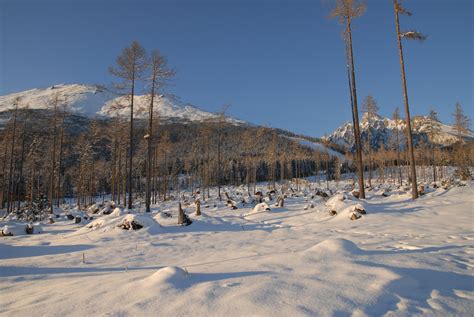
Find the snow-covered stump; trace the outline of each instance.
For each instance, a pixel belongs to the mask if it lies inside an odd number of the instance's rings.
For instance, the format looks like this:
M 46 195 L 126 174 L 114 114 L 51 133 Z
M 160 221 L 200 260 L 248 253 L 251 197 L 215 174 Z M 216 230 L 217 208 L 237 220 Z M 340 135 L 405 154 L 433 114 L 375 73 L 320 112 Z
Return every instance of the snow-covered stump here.
M 128 215 L 132 217 L 127 217 L 123 219 L 123 221 L 116 227 L 118 227 L 125 230 L 138 230 L 143 228 L 143 224 L 142 224 L 136 219 L 132 215 Z
M 26 225 L 25 229 L 25 233 L 28 234 L 33 234 L 34 232 L 34 228 L 33 224 L 30 223 Z
M 356 220 L 362 217 L 362 216 L 356 213 L 357 212 L 352 212 L 350 215 L 350 220 Z
M 10 230 L 8 226 L 4 226 L 0 232 L 0 236 L 4 237 L 9 236 L 13 236 L 13 234 Z
M 253 208 L 253 212 L 256 213 L 266 211 L 271 211 L 271 210 L 267 203 L 263 202 L 258 204 Z
M 195 209 L 196 207 L 195 214 L 197 216 L 201 216 L 201 203 L 199 199 L 198 198 L 195 202 Z
M 425 194 L 425 189 L 424 185 L 419 185 L 418 188 L 418 193 L 420 196 Z
M 284 200 L 283 196 L 279 196 L 277 200 L 276 206 L 279 207 L 284 207 Z
M 365 208 L 360 204 L 358 204 L 354 206 L 354 211 L 364 215 L 367 214 Z
M 179 201 L 178 210 L 178 224 L 183 226 L 187 226 L 191 224 L 192 224 L 192 222 L 189 218 L 185 213 L 180 202 Z
M 314 204 L 312 203 L 305 205 L 303 209 L 305 210 L 312 209 L 314 208 Z

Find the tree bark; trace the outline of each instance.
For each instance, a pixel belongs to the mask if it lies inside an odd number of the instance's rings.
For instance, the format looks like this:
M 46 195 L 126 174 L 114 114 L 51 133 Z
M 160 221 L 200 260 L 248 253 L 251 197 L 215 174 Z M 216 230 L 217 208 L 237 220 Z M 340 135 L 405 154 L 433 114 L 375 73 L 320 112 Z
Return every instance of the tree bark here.
M 356 149 L 356 154 L 358 170 L 358 179 L 360 198 L 365 198 L 365 191 L 364 178 L 363 174 L 364 172 L 362 158 L 362 152 L 360 136 L 359 116 L 358 111 L 357 99 L 355 79 L 355 68 L 353 54 L 352 44 L 351 23 L 351 19 L 349 16 L 347 19 L 348 47 L 351 70 L 351 88 L 353 100 L 353 121 L 354 134 Z

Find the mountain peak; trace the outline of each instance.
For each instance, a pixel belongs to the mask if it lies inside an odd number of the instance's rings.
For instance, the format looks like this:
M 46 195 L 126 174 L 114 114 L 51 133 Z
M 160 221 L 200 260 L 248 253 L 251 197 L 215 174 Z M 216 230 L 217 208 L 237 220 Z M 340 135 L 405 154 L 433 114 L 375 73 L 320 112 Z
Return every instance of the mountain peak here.
M 371 136 L 371 146 L 377 148 L 381 142 L 387 147 L 394 142 L 395 132 L 398 132 L 401 143 L 404 144 L 404 130 L 406 126 L 404 119 L 396 121 L 392 119 L 377 115 L 372 117 L 369 122 L 366 112 L 362 117 L 360 124 L 361 128 L 361 137 L 363 142 L 367 142 L 369 127 Z M 417 143 L 422 141 L 445 146 L 455 143 L 458 139 L 457 134 L 453 126 L 447 125 L 436 120 L 435 134 L 430 133 L 430 129 L 431 121 L 429 117 L 425 116 L 414 116 L 412 119 L 413 125 L 412 125 L 414 141 Z M 352 148 L 354 144 L 354 140 L 352 123 L 348 122 L 340 126 L 331 134 L 324 138 L 331 142 L 348 148 Z M 469 133 L 462 135 L 463 138 L 474 139 L 474 133 L 470 130 Z
M 72 84 L 59 83 L 45 88 L 36 88 L 3 96 L 0 96 L 0 112 L 11 110 L 13 106 L 15 99 L 20 98 L 20 102 L 19 107 L 23 108 L 38 109 L 47 109 L 52 107 L 52 102 L 57 94 L 60 99 L 62 104 L 66 101 L 71 110 L 91 116 L 98 115 L 109 117 L 113 117 L 122 116 L 128 119 L 129 115 L 129 97 L 116 95 L 98 85 Z M 200 109 L 189 104 L 183 104 L 162 95 L 155 96 L 154 105 L 155 114 L 164 120 L 193 121 L 200 121 L 218 119 L 218 115 Z M 135 117 L 144 119 L 148 117 L 149 95 L 135 95 L 134 100 L 134 113 Z M 226 118 L 226 121 L 235 124 L 241 124 L 245 122 L 231 118 Z

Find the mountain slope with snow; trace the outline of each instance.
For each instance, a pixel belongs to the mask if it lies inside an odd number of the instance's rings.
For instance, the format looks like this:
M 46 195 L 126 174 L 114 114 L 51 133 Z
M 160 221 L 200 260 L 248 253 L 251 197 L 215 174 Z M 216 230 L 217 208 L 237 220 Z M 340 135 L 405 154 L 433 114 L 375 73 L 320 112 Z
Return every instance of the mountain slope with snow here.
M 53 108 L 53 101 L 56 95 L 59 97 L 61 107 L 66 101 L 71 110 L 91 116 L 98 114 L 107 117 L 114 117 L 118 116 L 128 118 L 130 113 L 129 102 L 129 98 L 125 96 L 118 97 L 100 86 L 92 85 L 70 84 L 60 84 L 45 88 L 37 88 L 3 96 L 0 96 L 0 113 L 13 109 L 15 100 L 19 98 L 19 108 L 42 109 Z M 162 120 L 187 121 L 198 121 L 213 120 L 217 119 L 219 115 L 199 109 L 188 104 L 182 104 L 169 98 L 162 96 L 157 96 L 154 102 L 155 115 Z M 134 98 L 134 113 L 136 118 L 148 118 L 149 96 L 143 95 L 136 95 Z M 245 122 L 235 119 L 226 117 L 227 122 L 235 124 L 242 124 Z
M 382 142 L 386 147 L 390 147 L 392 144 L 396 144 L 396 132 L 398 131 L 399 140 L 401 145 L 405 144 L 405 137 L 404 133 L 406 126 L 405 121 L 401 120 L 396 121 L 392 119 L 383 117 L 376 115 L 369 120 L 365 113 L 360 121 L 362 142 L 366 142 L 370 130 L 371 138 L 371 147 L 378 148 Z M 413 138 L 414 136 L 415 145 L 422 141 L 446 146 L 454 143 L 458 140 L 457 133 L 454 127 L 440 122 L 434 122 L 435 132 L 430 136 L 430 119 L 425 116 L 417 116 L 412 119 Z M 354 143 L 353 126 L 352 122 L 346 122 L 329 135 L 325 139 L 331 142 L 348 148 L 352 147 Z M 470 131 L 461 137 L 469 139 L 474 139 L 474 132 Z
M 186 105 L 181 105 L 167 97 L 161 95 L 154 98 L 154 113 L 158 116 L 160 120 L 172 120 L 195 121 L 200 121 L 215 120 L 219 118 L 218 114 L 207 112 L 188 104 Z M 129 106 L 130 102 L 130 98 L 126 96 L 122 96 L 110 100 L 104 104 L 98 114 L 108 117 L 123 117 L 128 118 L 130 115 L 130 110 Z M 139 95 L 134 97 L 134 117 L 144 119 L 148 118 L 148 114 L 150 102 L 150 96 L 144 95 Z M 236 124 L 245 122 L 232 118 L 226 117 L 227 122 Z
M 0 96 L 0 112 L 6 111 L 13 109 L 15 99 L 19 98 L 19 108 L 42 109 L 52 108 L 52 102 L 57 94 L 61 102 L 61 106 L 65 100 L 72 110 L 88 114 L 92 114 L 114 96 L 98 86 L 91 85 L 69 84 L 60 84 L 51 86 L 47 88 L 37 88 L 24 91 L 3 96 Z

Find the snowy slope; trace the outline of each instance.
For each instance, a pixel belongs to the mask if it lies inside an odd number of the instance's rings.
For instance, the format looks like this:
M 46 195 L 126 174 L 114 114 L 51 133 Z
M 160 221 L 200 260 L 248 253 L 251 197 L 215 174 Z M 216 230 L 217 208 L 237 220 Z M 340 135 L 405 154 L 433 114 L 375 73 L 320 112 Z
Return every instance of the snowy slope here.
M 42 89 L 37 88 L 4 96 L 0 96 L 0 112 L 6 111 L 12 109 L 14 101 L 17 97 L 20 97 L 20 107 L 28 107 L 32 109 L 46 109 L 51 107 L 51 102 L 57 94 L 61 100 L 67 100 L 68 105 L 74 110 L 92 116 L 97 114 L 108 117 L 111 116 L 118 116 L 129 117 L 128 97 L 118 97 L 98 86 L 92 85 L 70 84 L 61 84 Z M 163 120 L 194 121 L 212 120 L 219 117 L 215 114 L 204 111 L 193 106 L 174 101 L 162 96 L 160 96 L 155 99 L 154 105 L 155 109 L 155 114 Z M 135 111 L 136 118 L 148 118 L 149 97 L 144 95 L 138 95 L 134 97 Z M 231 118 L 226 118 L 226 121 L 235 124 L 241 124 L 245 122 Z
M 185 208 L 193 221 L 189 227 L 176 226 L 177 201 L 165 202 L 153 207 L 153 213 L 132 215 L 116 214 L 97 216 L 89 227 L 64 219 L 58 219 L 54 225 L 44 224 L 42 234 L 0 238 L 0 315 L 11 316 L 322 316 L 471 316 L 474 309 L 474 235 L 472 229 L 474 189 L 471 184 L 446 190 L 439 188 L 413 202 L 404 192 L 385 197 L 371 191 L 363 202 L 368 214 L 353 222 L 344 215 L 329 216 L 324 201 L 319 197 L 309 198 L 317 184 L 313 182 L 312 187 L 285 199 L 285 207 L 275 207 L 271 202 L 271 211 L 251 214 L 252 204 L 232 210 L 216 198 L 202 203 L 202 216 L 194 216 L 192 205 Z M 145 228 L 137 231 L 128 231 L 117 228 L 116 224 L 131 217 L 144 223 Z M 224 188 L 232 198 L 245 193 L 245 188 Z M 164 217 L 160 211 L 166 211 L 174 217 Z M 216 191 L 211 192 L 212 197 L 217 197 Z M 310 202 L 314 207 L 306 208 Z
M 301 145 L 312 149 L 318 151 L 325 153 L 327 152 L 330 156 L 334 156 L 339 158 L 341 161 L 345 161 L 348 159 L 343 154 L 332 149 L 320 143 L 314 142 L 301 138 L 292 137 L 289 139 L 292 139 L 300 143 Z
M 404 144 L 404 132 L 406 125 L 403 120 L 396 121 L 392 119 L 378 116 L 370 120 L 370 125 L 365 113 L 360 122 L 362 138 L 366 140 L 370 128 L 372 139 L 372 147 L 377 148 L 381 142 L 387 146 L 395 140 L 395 132 L 398 130 L 401 143 Z M 457 139 L 456 132 L 453 126 L 447 125 L 440 122 L 437 123 L 437 132 L 432 139 L 428 134 L 429 128 L 429 118 L 425 116 L 417 116 L 413 118 L 413 123 L 412 127 L 414 134 L 415 143 L 423 140 L 442 145 L 448 145 L 454 143 Z M 351 122 L 347 122 L 337 128 L 333 133 L 326 137 L 327 140 L 346 147 L 352 147 L 354 143 L 353 130 L 353 126 Z M 463 138 L 474 139 L 474 132 L 470 131 L 469 133 L 463 135 Z
M 19 107 L 28 107 L 32 109 L 44 109 L 52 107 L 51 103 L 56 94 L 57 94 L 61 101 L 66 100 L 72 109 L 89 114 L 93 113 L 103 105 L 107 101 L 111 99 L 113 96 L 97 86 L 91 85 L 69 84 L 59 84 L 43 89 L 37 88 L 3 96 L 0 96 L 0 112 L 10 110 L 13 106 L 14 100 L 19 97 L 20 99 Z
M 215 114 L 201 110 L 191 105 L 180 105 L 166 97 L 162 96 L 157 96 L 154 100 L 154 112 L 162 120 L 169 120 L 202 121 L 218 119 L 219 116 Z M 130 98 L 126 97 L 117 97 L 105 103 L 98 113 L 103 116 L 114 117 L 116 116 L 128 118 L 130 115 L 130 110 L 129 106 L 130 102 Z M 138 118 L 148 118 L 148 112 L 150 101 L 150 97 L 145 95 L 139 95 L 134 97 L 134 115 Z M 226 118 L 226 122 L 239 123 L 245 123 L 242 121 L 231 118 Z

